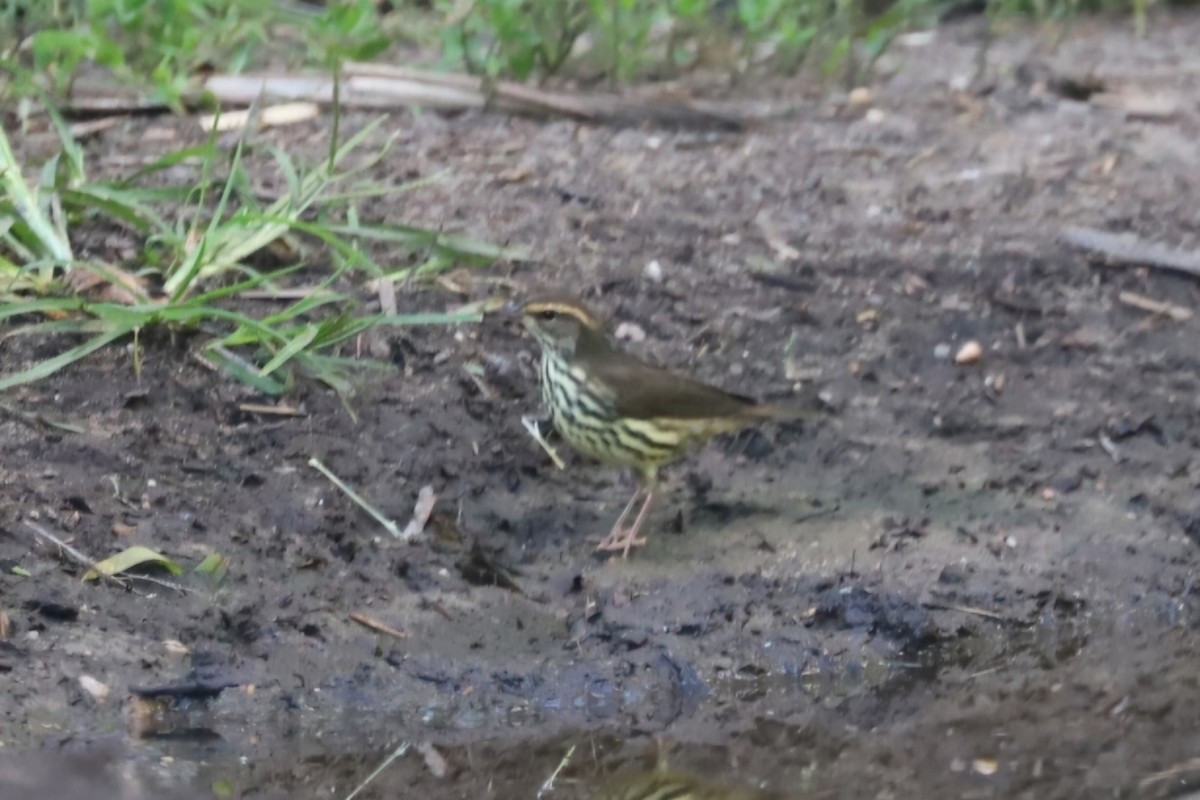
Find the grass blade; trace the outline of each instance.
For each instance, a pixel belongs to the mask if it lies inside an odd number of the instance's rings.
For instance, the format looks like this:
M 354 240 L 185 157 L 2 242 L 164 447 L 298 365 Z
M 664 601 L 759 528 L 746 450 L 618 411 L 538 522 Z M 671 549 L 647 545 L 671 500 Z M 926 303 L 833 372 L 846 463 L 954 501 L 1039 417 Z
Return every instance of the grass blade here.
M 262 376 L 268 376 L 308 347 L 318 335 L 318 326 L 309 324 L 304 328 L 301 334 L 292 339 L 265 365 L 259 371 Z

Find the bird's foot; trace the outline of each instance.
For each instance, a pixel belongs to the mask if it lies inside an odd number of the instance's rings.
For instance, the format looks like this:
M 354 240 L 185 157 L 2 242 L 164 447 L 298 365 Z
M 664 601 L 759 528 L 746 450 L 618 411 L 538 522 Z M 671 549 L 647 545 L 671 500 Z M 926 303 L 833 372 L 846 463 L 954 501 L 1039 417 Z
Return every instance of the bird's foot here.
M 627 557 L 631 549 L 644 546 L 647 542 L 646 538 L 638 535 L 638 527 L 632 527 L 626 530 L 616 528 L 596 546 L 595 551 L 600 552 L 621 552 L 623 558 Z

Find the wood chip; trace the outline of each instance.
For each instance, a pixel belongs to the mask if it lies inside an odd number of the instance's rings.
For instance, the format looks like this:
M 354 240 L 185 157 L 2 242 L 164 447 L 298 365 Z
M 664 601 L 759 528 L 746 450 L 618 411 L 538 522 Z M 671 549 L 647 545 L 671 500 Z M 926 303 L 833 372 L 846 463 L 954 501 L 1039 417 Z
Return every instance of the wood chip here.
M 109 687 L 100 681 L 88 675 L 84 674 L 79 676 L 80 687 L 98 702 L 102 703 L 108 699 L 110 691 Z
M 420 536 L 436 504 L 437 498 L 431 485 L 425 485 L 419 491 L 412 518 L 402 532 L 400 538 L 410 542 Z
M 398 313 L 398 309 L 394 283 L 390 280 L 381 280 L 377 282 L 377 292 L 380 302 L 381 310 L 384 314 L 393 316 Z
M 1135 90 L 1116 91 L 1092 94 L 1088 101 L 1094 106 L 1122 111 L 1127 119 L 1150 121 L 1166 121 L 1175 117 L 1179 110 L 1179 102 L 1177 98 L 1168 94 L 1143 92 Z
M 263 108 L 257 115 L 258 119 L 254 121 L 255 112 L 254 108 L 234 111 L 226 111 L 219 115 L 202 115 L 197 118 L 197 122 L 206 133 L 211 132 L 215 129 L 220 132 L 239 130 L 251 123 L 257 128 L 264 128 L 290 125 L 316 118 L 320 112 L 319 106 L 312 102 L 295 102 L 279 104 Z

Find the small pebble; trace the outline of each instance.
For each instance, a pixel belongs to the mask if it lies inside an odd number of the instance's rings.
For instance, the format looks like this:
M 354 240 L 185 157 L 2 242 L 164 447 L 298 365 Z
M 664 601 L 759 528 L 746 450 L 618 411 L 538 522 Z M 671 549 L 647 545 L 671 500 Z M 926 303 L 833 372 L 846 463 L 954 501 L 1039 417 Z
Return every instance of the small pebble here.
M 955 356 L 955 363 L 962 365 L 967 365 L 977 363 L 980 359 L 982 355 L 982 347 L 978 341 L 972 340 L 965 343 L 958 351 Z
M 940 360 L 945 360 L 950 358 L 952 350 L 950 345 L 945 343 L 940 343 L 934 347 L 934 358 Z
M 850 91 L 847 98 L 850 106 L 865 106 L 870 104 L 873 100 L 873 91 L 867 87 L 860 86 Z
M 653 282 L 658 283 L 663 282 L 665 276 L 661 265 L 658 260 L 652 260 L 645 265 L 644 274 L 647 279 Z
M 616 339 L 620 341 L 627 341 L 635 343 L 639 343 L 645 340 L 646 336 L 644 329 L 635 323 L 629 322 L 623 322 L 618 325 L 613 334 Z

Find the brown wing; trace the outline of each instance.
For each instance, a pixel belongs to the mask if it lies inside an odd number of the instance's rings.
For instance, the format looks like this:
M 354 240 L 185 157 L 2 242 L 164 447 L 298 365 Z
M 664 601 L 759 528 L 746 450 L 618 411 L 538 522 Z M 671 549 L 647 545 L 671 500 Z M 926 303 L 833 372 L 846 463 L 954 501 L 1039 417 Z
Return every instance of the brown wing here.
M 672 373 L 644 362 L 629 354 L 613 348 L 602 335 L 585 329 L 578 344 L 577 355 L 587 357 L 590 374 L 596 381 L 613 388 L 618 414 L 635 419 L 667 418 L 686 419 L 755 416 L 756 401 Z

